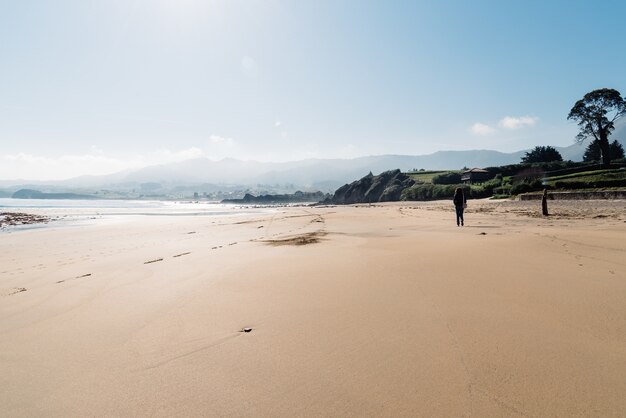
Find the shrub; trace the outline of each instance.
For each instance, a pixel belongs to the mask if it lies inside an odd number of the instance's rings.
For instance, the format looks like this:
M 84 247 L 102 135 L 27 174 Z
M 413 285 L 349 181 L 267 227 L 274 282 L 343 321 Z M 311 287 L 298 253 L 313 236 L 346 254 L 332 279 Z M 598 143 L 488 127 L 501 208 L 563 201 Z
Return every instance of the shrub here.
M 441 174 L 437 175 L 432 178 L 432 184 L 436 184 L 455 185 L 461 183 L 461 174 L 454 172 L 448 172 Z
M 406 189 L 402 193 L 401 200 L 408 200 L 421 201 L 443 199 L 452 198 L 456 185 L 444 185 L 422 184 L 418 184 Z
M 543 184 L 540 180 L 536 180 L 531 182 L 521 182 L 516 184 L 512 186 L 511 190 L 511 194 L 515 195 L 523 193 L 531 192 L 541 190 L 544 188 L 550 188 Z
M 490 194 L 491 194 L 495 188 L 499 187 L 502 185 L 502 181 L 500 177 L 500 179 L 495 178 L 482 183 L 481 186 Z
M 515 195 L 532 191 L 532 188 L 529 183 L 523 182 L 522 182 L 515 184 L 511 189 L 511 194 Z
M 560 189 L 580 189 L 588 187 L 588 183 L 583 181 L 556 181 L 554 184 L 555 188 Z
M 410 187 L 411 188 L 404 189 L 401 195 L 401 200 L 415 200 L 413 201 L 430 200 L 432 197 L 432 185 L 422 184 L 418 184 Z

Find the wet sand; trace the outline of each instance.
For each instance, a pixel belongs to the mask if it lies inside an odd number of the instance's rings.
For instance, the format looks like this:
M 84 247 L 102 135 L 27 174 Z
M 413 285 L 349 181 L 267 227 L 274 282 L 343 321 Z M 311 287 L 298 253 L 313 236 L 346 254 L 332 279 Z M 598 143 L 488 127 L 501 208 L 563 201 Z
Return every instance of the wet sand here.
M 113 220 L 97 219 L 77 227 L 55 226 L 0 235 L 0 416 L 426 416 L 521 416 L 624 416 L 626 401 L 626 201 L 550 201 L 551 217 L 541 217 L 540 202 L 470 201 L 465 227 L 457 227 L 450 202 L 384 204 L 343 207 L 285 208 L 269 213 L 234 216 L 121 216 Z

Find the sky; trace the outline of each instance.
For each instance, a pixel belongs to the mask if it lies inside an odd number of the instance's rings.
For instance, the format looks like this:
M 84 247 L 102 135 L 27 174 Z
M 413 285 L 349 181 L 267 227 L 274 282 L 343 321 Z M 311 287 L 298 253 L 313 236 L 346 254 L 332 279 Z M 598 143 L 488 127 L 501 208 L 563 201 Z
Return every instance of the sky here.
M 310 158 L 347 158 L 384 154 L 422 155 L 441 150 L 491 149 L 510 153 L 540 145 L 567 146 L 573 143 L 578 127 L 566 118 L 573 104 L 590 90 L 607 87 L 626 93 L 626 50 L 624 46 L 625 1 L 517 1 L 221 0 L 0 0 L 0 179 L 54 180 L 89 174 L 95 175 L 194 158 L 288 161 Z

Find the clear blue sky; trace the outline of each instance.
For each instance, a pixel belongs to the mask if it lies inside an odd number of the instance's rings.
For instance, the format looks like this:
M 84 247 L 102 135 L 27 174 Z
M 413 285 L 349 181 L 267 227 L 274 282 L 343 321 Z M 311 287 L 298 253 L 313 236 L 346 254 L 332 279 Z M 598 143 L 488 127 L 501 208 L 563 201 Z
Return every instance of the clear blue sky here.
M 564 146 L 572 144 L 577 127 L 565 119 L 574 102 L 591 90 L 607 86 L 626 93 L 625 1 L 428 1 L 134 0 L 0 0 L 0 178 L 61 178 L 81 174 L 97 174 L 198 156 L 282 161 L 313 157 L 352 157 L 376 154 L 427 154 L 438 150 L 493 149 L 508 152 L 546 144 Z

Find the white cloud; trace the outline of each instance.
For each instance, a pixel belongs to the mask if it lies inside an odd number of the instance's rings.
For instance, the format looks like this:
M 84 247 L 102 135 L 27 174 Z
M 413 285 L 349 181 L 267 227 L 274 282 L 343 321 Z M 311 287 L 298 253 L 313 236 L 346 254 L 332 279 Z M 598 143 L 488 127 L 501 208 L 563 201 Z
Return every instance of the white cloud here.
M 206 156 L 205 152 L 199 148 L 193 147 L 176 151 L 161 149 L 150 154 L 129 156 L 124 158 L 108 156 L 100 149 L 93 147 L 88 154 L 70 154 L 53 157 L 22 153 L 0 155 L 0 179 L 11 180 L 15 179 L 32 180 L 60 180 L 85 175 L 105 175 L 129 169 L 136 169 L 150 165 L 171 163 Z
M 539 119 L 536 117 L 524 116 L 518 117 L 506 116 L 499 121 L 499 126 L 505 129 L 515 130 L 521 128 L 530 126 L 534 126 Z
M 486 124 L 480 123 L 478 122 L 473 124 L 470 128 L 470 130 L 473 134 L 482 136 L 489 135 L 495 132 L 497 130 L 496 129 Z
M 537 117 L 525 116 L 515 117 L 511 116 L 507 116 L 498 121 L 498 127 L 507 130 L 516 130 L 521 128 L 534 126 L 539 119 Z M 469 129 L 474 135 L 485 136 L 490 135 L 498 131 L 495 127 L 484 123 L 476 122 Z
M 224 137 L 217 135 L 212 134 L 214 135 L 210 135 L 209 140 L 210 143 L 213 144 L 234 145 L 234 140 L 231 138 Z
M 250 78 L 256 78 L 258 71 L 258 65 L 256 61 L 252 58 L 248 56 L 244 56 L 241 60 L 241 68 L 244 75 Z
M 49 157 L 23 153 L 0 156 L 0 178 L 5 179 L 48 180 L 59 180 L 84 175 L 104 175 L 130 168 L 137 168 L 141 166 L 137 160 L 130 160 L 126 161 L 98 154 L 64 155 L 56 157 Z

